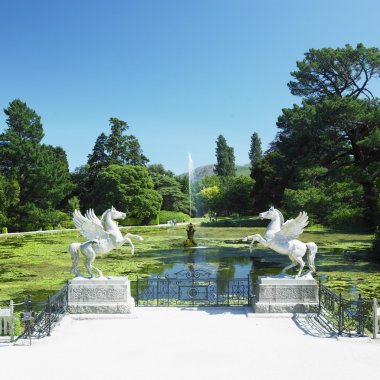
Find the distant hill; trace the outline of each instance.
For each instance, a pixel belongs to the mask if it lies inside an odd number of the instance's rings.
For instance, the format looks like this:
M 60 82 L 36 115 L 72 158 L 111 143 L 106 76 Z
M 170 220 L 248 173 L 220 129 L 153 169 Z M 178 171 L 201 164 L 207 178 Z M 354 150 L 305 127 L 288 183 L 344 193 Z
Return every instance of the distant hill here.
M 194 169 L 194 181 L 198 181 L 209 175 L 213 175 L 214 164 L 210 164 L 208 165 L 200 166 Z M 236 175 L 240 175 L 249 176 L 250 174 L 250 164 L 247 164 L 243 165 L 237 165 L 236 168 Z M 187 173 L 183 173 L 182 175 L 187 175 Z
M 251 166 L 251 164 L 249 163 L 241 166 L 237 165 L 236 168 L 236 175 L 250 176 Z

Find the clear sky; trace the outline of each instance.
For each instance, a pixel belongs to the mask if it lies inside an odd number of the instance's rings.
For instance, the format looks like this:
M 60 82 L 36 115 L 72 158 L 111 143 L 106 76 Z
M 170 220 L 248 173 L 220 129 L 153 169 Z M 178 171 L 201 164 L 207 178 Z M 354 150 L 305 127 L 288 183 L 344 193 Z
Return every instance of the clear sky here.
M 308 48 L 341 47 L 348 43 L 354 46 L 360 42 L 369 47 L 380 47 L 380 0 L 167 0 L 0 0 L 0 108 L 6 108 L 12 99 L 19 98 L 41 116 L 45 134 L 44 143 L 61 146 L 66 150 L 71 170 L 85 163 L 97 137 L 102 132 L 109 133 L 109 117 L 116 117 L 128 122 L 131 133 L 137 136 L 144 152 L 152 163 L 159 163 L 178 174 L 187 171 L 187 152 L 191 152 L 195 166 L 215 163 L 215 140 L 221 133 L 234 148 L 237 164 L 247 164 L 251 133 L 257 132 L 262 140 L 264 151 L 276 135 L 276 121 L 282 109 L 300 101 L 291 95 L 287 87 L 291 72 Z M 5 126 L 5 114 L 0 114 L 0 132 Z M 375 94 L 380 97 L 380 85 L 376 84 Z

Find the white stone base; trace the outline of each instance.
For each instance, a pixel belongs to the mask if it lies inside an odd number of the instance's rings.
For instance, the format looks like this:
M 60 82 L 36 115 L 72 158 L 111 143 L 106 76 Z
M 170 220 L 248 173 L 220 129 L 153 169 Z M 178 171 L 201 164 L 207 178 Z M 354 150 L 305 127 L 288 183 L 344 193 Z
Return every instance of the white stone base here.
M 299 278 L 292 278 L 287 276 L 275 277 L 259 277 L 257 284 L 257 298 L 252 300 L 252 306 L 255 313 L 314 313 L 318 312 L 318 285 L 311 275 Z
M 129 314 L 133 312 L 135 304 L 134 300 L 130 292 L 130 282 L 127 277 L 94 278 L 90 279 L 78 277 L 70 281 L 68 292 L 68 311 L 72 314 Z
M 318 313 L 318 303 L 272 303 L 256 302 L 253 299 L 252 303 L 255 313 L 303 313 Z

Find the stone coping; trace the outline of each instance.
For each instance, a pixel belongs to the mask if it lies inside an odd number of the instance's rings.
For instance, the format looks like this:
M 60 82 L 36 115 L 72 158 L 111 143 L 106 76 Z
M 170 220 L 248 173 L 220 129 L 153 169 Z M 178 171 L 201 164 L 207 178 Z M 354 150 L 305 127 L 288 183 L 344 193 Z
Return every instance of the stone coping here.
M 79 277 L 75 277 L 72 281 L 71 279 L 70 284 L 75 285 L 87 285 L 85 286 L 92 285 L 125 285 L 128 280 L 128 279 L 127 275 L 123 277 L 97 277 L 91 278 Z
M 290 276 L 259 276 L 257 281 L 259 284 L 266 285 L 296 286 L 299 285 L 315 285 L 317 284 L 315 279 L 311 276 L 307 276 L 296 278 L 294 278 Z

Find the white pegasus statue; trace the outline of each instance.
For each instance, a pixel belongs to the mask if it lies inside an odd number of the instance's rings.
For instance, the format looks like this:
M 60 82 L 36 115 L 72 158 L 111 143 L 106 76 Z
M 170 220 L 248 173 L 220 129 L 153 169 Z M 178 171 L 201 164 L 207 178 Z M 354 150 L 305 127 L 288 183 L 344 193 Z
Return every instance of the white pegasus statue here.
M 292 263 L 281 271 L 284 273 L 289 269 L 298 265 L 300 265 L 300 269 L 296 277 L 297 279 L 301 274 L 305 264 L 302 258 L 308 252 L 307 260 L 311 273 L 316 271 L 314 261 L 318 249 L 316 244 L 313 242 L 304 243 L 295 239 L 300 235 L 308 224 L 308 217 L 306 212 L 302 212 L 294 219 L 290 219 L 284 223 L 284 218 L 281 212 L 273 207 L 271 207 L 268 211 L 260 213 L 259 216 L 262 219 L 267 219 L 271 220 L 267 228 L 263 238 L 261 235 L 257 234 L 245 237 L 242 241 L 249 241 L 251 238 L 250 251 L 252 252 L 254 242 L 258 242 L 267 247 L 279 253 L 279 254 L 288 255 Z
M 131 245 L 131 253 L 134 254 L 134 245 L 129 237 L 135 237 L 141 240 L 145 240 L 141 236 L 128 233 L 124 236 L 120 232 L 117 222 L 114 220 L 123 219 L 127 216 L 125 213 L 118 211 L 113 207 L 105 211 L 100 220 L 95 214 L 93 209 L 88 209 L 84 217 L 79 210 L 74 210 L 73 216 L 73 220 L 76 226 L 85 238 L 90 239 L 84 243 L 74 243 L 70 244 L 69 249 L 73 263 L 71 272 L 78 276 L 82 276 L 78 270 L 79 251 L 85 256 L 85 266 L 91 278 L 94 276 L 92 269 L 96 270 L 99 277 L 103 277 L 102 272 L 97 268 L 93 264 L 97 254 L 104 254 L 116 248 L 120 247 L 127 242 Z

